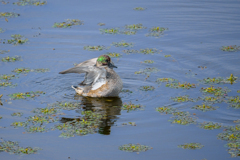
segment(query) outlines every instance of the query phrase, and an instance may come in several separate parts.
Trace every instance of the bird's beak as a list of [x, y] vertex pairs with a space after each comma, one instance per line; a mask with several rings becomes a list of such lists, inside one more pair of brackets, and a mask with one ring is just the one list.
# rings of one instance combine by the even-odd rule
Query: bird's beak
[[119, 68], [116, 66], [111, 62], [110, 64], [109, 62], [109, 68]]

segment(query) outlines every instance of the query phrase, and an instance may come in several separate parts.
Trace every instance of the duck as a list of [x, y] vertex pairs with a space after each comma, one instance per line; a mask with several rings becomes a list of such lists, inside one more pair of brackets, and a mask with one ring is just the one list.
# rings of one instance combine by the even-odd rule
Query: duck
[[85, 97], [118, 97], [119, 93], [121, 92], [123, 87], [123, 83], [120, 77], [113, 69], [118, 67], [114, 65], [114, 64], [111, 59], [108, 55], [102, 55], [98, 57], [88, 60], [76, 65], [75, 67], [59, 72], [59, 74], [77, 73], [82, 74], [80, 73], [85, 73], [85, 77], [83, 81], [78, 85], [80, 86], [72, 86], [72, 87], [76, 92], [78, 94]]

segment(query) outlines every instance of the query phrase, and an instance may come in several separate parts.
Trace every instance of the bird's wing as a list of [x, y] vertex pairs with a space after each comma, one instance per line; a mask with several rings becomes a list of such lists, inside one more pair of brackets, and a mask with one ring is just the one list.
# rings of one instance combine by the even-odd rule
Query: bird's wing
[[103, 78], [101, 77], [106, 77], [106, 69], [97, 67], [95, 66], [81, 67], [83, 66], [77, 67], [78, 66], [71, 68], [67, 70], [60, 72], [59, 72], [60, 74], [75, 73], [86, 73], [84, 81], [81, 84], [83, 85], [92, 84], [96, 82], [100, 77]]

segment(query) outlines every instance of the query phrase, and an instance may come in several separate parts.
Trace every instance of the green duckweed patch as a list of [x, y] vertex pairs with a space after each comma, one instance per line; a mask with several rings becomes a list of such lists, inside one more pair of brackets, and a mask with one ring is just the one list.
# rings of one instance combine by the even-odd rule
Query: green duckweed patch
[[7, 81], [15, 78], [19, 78], [15, 76], [16, 75], [10, 74], [8, 75], [6, 74], [2, 75], [0, 75], [0, 80], [4, 80]]
[[134, 10], [138, 11], [142, 11], [146, 9], [147, 8], [139, 7], [135, 7]]
[[206, 96], [200, 99], [202, 99], [202, 100], [208, 103], [213, 104], [217, 103], [221, 103], [225, 100], [221, 97], [217, 96], [217, 97]]
[[160, 27], [153, 27], [151, 28], [150, 29], [148, 34], [146, 34], [146, 36], [155, 37], [159, 37], [165, 34], [164, 33], [167, 29], [168, 31], [168, 28]]
[[103, 26], [106, 24], [104, 23], [99, 23], [96, 25]]
[[200, 124], [200, 128], [202, 128], [208, 130], [220, 129], [222, 126], [222, 124], [210, 122], [205, 122], [201, 123], [198, 124]]
[[124, 41], [120, 41], [122, 42], [113, 42], [112, 45], [116, 47], [133, 47], [133, 43], [128, 43]]
[[120, 92], [127, 93], [134, 93], [132, 91], [127, 89], [124, 89]]
[[58, 23], [54, 23], [53, 27], [56, 28], [64, 28], [71, 27], [75, 25], [83, 25], [84, 24], [83, 21], [76, 19], [66, 19], [66, 22]]
[[13, 62], [22, 60], [20, 56], [17, 56], [11, 57], [8, 56], [1, 59], [3, 62]]
[[[0, 33], [4, 33], [6, 31], [4, 29], [0, 28]], [[0, 52], [1, 54], [1, 50]]]
[[135, 35], [136, 33], [136, 31], [121, 31], [120, 34], [131, 35]]
[[159, 78], [155, 81], [158, 83], [167, 82], [171, 82], [178, 81], [178, 80], [171, 78]]
[[82, 105], [78, 102], [65, 102], [61, 101], [63, 102], [57, 102], [49, 105], [49, 107], [51, 107], [59, 109], [68, 110], [72, 110], [81, 109], [82, 107]]
[[171, 57], [171, 55], [166, 55], [163, 57], [167, 57], [165, 58], [170, 57]]
[[178, 88], [185, 89], [196, 88], [196, 84], [192, 83], [192, 84], [185, 82], [186, 83], [174, 82], [170, 82], [172, 83], [168, 83], [167, 82], [166, 87], [174, 88], [175, 89], [180, 89]]
[[111, 47], [99, 46], [101, 45], [95, 46], [91, 46], [87, 45], [89, 46], [84, 46], [84, 50], [95, 51], [107, 50]]
[[20, 117], [24, 114], [20, 112], [15, 112], [10, 115], [12, 116], [16, 116]]
[[176, 110], [176, 109], [170, 106], [165, 106], [161, 107], [157, 107], [156, 110], [157, 111], [160, 113], [171, 114], [177, 111]]
[[37, 150], [41, 150], [40, 148], [34, 147], [36, 148], [29, 147], [23, 148], [25, 147], [20, 147], [18, 142], [9, 141], [5, 141], [3, 139], [1, 143], [0, 141], [0, 151], [4, 151], [9, 153], [12, 154], [20, 155], [27, 154], [35, 154], [39, 151]]
[[152, 73], [156, 73], [160, 71], [158, 68], [152, 67], [154, 68], [149, 68], [141, 69], [140, 71], [136, 71], [135, 74], [141, 74], [150, 75]]
[[145, 60], [142, 62], [140, 63], [151, 64], [155, 62], [152, 60]]
[[196, 109], [204, 112], [207, 111], [212, 111], [217, 109], [218, 108], [220, 107], [214, 107], [203, 103], [202, 105], [197, 105], [193, 107], [192, 108], [192, 109]]
[[100, 121], [106, 117], [106, 116], [101, 113], [97, 113], [90, 111], [82, 111], [82, 117], [77, 119], [73, 119], [64, 123], [55, 125], [52, 129], [54, 130], [57, 129], [61, 131], [62, 131], [60, 137], [68, 138], [73, 137], [76, 135], [80, 136], [90, 134], [97, 133], [97, 130], [102, 121]]
[[237, 83], [235, 82], [237, 79], [238, 78], [232, 75], [234, 74], [231, 74], [230, 77], [225, 78], [225, 79], [221, 77], [213, 78], [209, 78], [209, 77], [202, 80], [198, 80], [202, 83], [205, 84], [226, 84], [231, 83], [229, 84]]
[[229, 148], [228, 151], [228, 152], [231, 156], [232, 157], [239, 157], [240, 155], [240, 142], [230, 142], [225, 146]]
[[225, 88], [218, 87], [216, 88], [213, 86], [209, 87], [201, 88], [200, 91], [204, 93], [202, 94], [211, 94], [215, 96], [226, 96], [229, 91], [230, 93], [230, 90], [229, 89], [225, 87]]
[[112, 58], [120, 58], [122, 55], [119, 53], [111, 52], [113, 53], [108, 52], [107, 55]]
[[191, 150], [200, 149], [203, 147], [205, 147], [199, 143], [186, 143], [182, 145], [178, 145], [179, 148], [188, 149], [193, 149]]
[[105, 28], [107, 29], [100, 29], [100, 32], [103, 34], [119, 34], [120, 32], [119, 28], [109, 28], [111, 29]]
[[11, 99], [15, 100], [20, 99], [34, 98], [40, 96], [41, 94], [45, 94], [45, 92], [41, 91], [34, 91], [36, 92], [30, 91], [32, 92], [20, 93], [16, 93], [8, 95], [12, 98]]
[[240, 93], [240, 90], [237, 90], [237, 93]]
[[155, 88], [156, 87], [150, 86], [141, 86], [139, 89], [143, 91], [153, 91]]
[[125, 25], [126, 30], [127, 29], [134, 30], [146, 29], [148, 27], [145, 27], [141, 24], [134, 24], [132, 25]]
[[127, 110], [127, 112], [137, 110], [137, 109], [140, 110], [144, 110], [144, 106], [143, 106], [139, 104], [134, 104], [131, 102], [127, 103], [124, 103], [122, 107], [120, 108], [123, 110]]
[[10, 52], [10, 50], [0, 50], [0, 54], [4, 54]]
[[1, 82], [0, 80], [0, 87], [14, 87], [18, 85], [16, 84], [12, 84], [12, 82]]
[[232, 52], [239, 51], [240, 50], [240, 46], [234, 45], [230, 46], [232, 45], [228, 46], [222, 46], [221, 50], [223, 51]]
[[22, 6], [30, 5], [39, 6], [46, 5], [47, 3], [47, 1], [43, 1], [31, 0], [20, 0], [17, 2], [12, 3], [15, 5]]
[[183, 95], [185, 96], [171, 97], [171, 101], [172, 100], [175, 102], [196, 102], [200, 99], [199, 98], [195, 99], [191, 98], [190, 99], [188, 95]]
[[37, 108], [32, 111], [33, 113], [40, 114], [49, 115], [56, 114], [59, 110], [59, 109], [52, 107], [48, 107], [44, 108]]
[[37, 69], [23, 68], [17, 68], [12, 71], [12, 72], [19, 73], [17, 74], [24, 73], [25, 74], [30, 72], [34, 72], [41, 73], [47, 72], [50, 70], [48, 69], [41, 68]]
[[119, 150], [127, 152], [144, 152], [148, 150], [153, 149], [152, 147], [139, 144], [134, 144], [128, 143], [130, 144], [127, 144], [119, 146]]
[[15, 34], [10, 36], [13, 38], [9, 40], [7, 40], [8, 45], [9, 44], [17, 45], [26, 43], [28, 40], [27, 38], [23, 38], [25, 37], [19, 34]]
[[122, 123], [122, 125], [128, 125], [133, 126], [137, 126], [135, 122], [129, 122], [127, 123]]
[[174, 124], [174, 123], [184, 125], [194, 124], [196, 123], [196, 119], [195, 118], [188, 115], [190, 113], [178, 112], [174, 112], [173, 115], [176, 114], [174, 115], [179, 114], [188, 114], [186, 115], [180, 115], [172, 117], [174, 119], [170, 120], [169, 121]]
[[228, 103], [230, 107], [237, 109], [239, 109], [240, 107], [240, 97], [238, 96], [234, 96], [232, 97], [228, 97], [227, 99], [227, 103]]
[[162, 52], [154, 48], [145, 48], [147, 49], [133, 50], [129, 50], [131, 49], [125, 50], [123, 50], [124, 53], [129, 54], [133, 54], [137, 53], [146, 54], [148, 55], [149, 54], [159, 53]]
[[0, 18], [4, 17], [11, 18], [20, 16], [21, 15], [13, 12], [0, 12]]

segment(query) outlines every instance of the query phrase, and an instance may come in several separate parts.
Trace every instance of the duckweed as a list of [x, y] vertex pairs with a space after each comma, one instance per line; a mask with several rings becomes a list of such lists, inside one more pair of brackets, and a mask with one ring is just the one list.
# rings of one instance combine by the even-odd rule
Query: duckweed
[[143, 70], [141, 69], [140, 71], [136, 71], [135, 74], [141, 74], [150, 75], [152, 73], [156, 73], [160, 71], [160, 70], [154, 67], [152, 68], [146, 68]]
[[107, 55], [112, 58], [118, 58], [122, 56], [120, 53], [111, 52], [113, 53], [108, 52]]
[[10, 125], [12, 126], [17, 127], [25, 127], [29, 124], [26, 122], [14, 122]]
[[37, 108], [32, 111], [33, 113], [40, 114], [49, 115], [54, 114], [58, 112], [58, 109], [53, 107], [48, 107], [44, 108]]
[[123, 50], [124, 53], [129, 54], [136, 53], [149, 54], [160, 53], [160, 51], [154, 48], [145, 48], [147, 49], [133, 50], [129, 50], [131, 49], [125, 50]]
[[234, 46], [222, 46], [221, 50], [224, 51], [232, 52], [239, 51], [240, 50], [240, 46], [232, 45]]
[[84, 50], [95, 51], [99, 51], [107, 49], [105, 50], [107, 50], [111, 47], [107, 47], [98, 45], [99, 46], [84, 46]]
[[164, 31], [168, 30], [168, 28], [158, 27], [152, 27], [151, 29], [150, 27], [149, 33], [145, 35], [148, 36], [155, 37], [159, 37], [163, 35], [164, 33]]
[[20, 112], [15, 112], [10, 115], [12, 116], [16, 116], [20, 117], [24, 114]]
[[134, 10], [141, 11], [145, 10], [146, 8], [141, 7], [137, 7], [135, 8], [134, 9]]
[[196, 88], [196, 85], [194, 84], [186, 83], [188, 82], [183, 83], [177, 82], [179, 83], [175, 82], [170, 82], [172, 83], [168, 83], [167, 82], [166, 87], [174, 88], [175, 89], [182, 88], [180, 89], [185, 89]]
[[240, 142], [230, 142], [225, 146], [229, 147], [228, 152], [231, 156], [232, 157], [236, 157], [240, 156]]
[[23, 44], [27, 42], [28, 40], [26, 37], [24, 40], [24, 36], [23, 36], [19, 34], [13, 34], [15, 35], [11, 35], [12, 39], [8, 40], [8, 44], [18, 45], [19, 44]]
[[35, 154], [39, 151], [37, 150], [41, 150], [40, 148], [34, 147], [36, 148], [29, 147], [23, 148], [25, 147], [20, 147], [18, 142], [9, 141], [5, 141], [3, 139], [1, 143], [0, 141], [0, 151], [4, 151], [9, 153], [12, 154], [20, 155], [25, 154]]
[[[172, 118], [174, 119], [169, 121], [171, 121], [171, 123], [181, 124], [182, 125], [195, 124], [196, 123], [196, 119], [190, 116], [180, 115], [181, 116], [176, 116]], [[176, 113], [175, 111], [173, 114]]]
[[16, 77], [16, 76], [11, 74], [9, 75], [3, 74], [5, 75], [0, 75], [0, 80], [7, 80], [5, 81], [10, 80], [18, 77]]
[[12, 3], [15, 5], [22, 6], [31, 5], [40, 6], [45, 5], [48, 3], [46, 1], [42, 1], [32, 0], [20, 0], [17, 2]]
[[171, 57], [171, 55], [166, 55], [163, 57], [167, 57], [165, 58], [170, 57]]
[[21, 15], [13, 12], [0, 12], [0, 18], [4, 17], [11, 18], [20, 16]]
[[91, 111], [82, 111], [82, 113], [83, 117], [76, 119], [69, 120], [69, 121], [62, 124], [59, 124], [55, 125], [53, 129], [57, 129], [63, 132], [61, 133], [60, 137], [66, 138], [73, 137], [76, 135], [80, 135], [79, 136], [83, 135], [96, 133], [99, 126], [101, 122], [101, 119], [105, 119], [103, 118], [107, 116], [100, 113], [95, 113]]
[[226, 79], [226, 83], [227, 82], [231, 84], [235, 83], [235, 82], [237, 79], [238, 78], [232, 75], [234, 74], [231, 74], [229, 78], [228, 76]]
[[41, 91], [34, 91], [36, 92], [31, 91], [31, 92], [22, 93], [18, 93], [10, 94], [9, 96], [14, 100], [20, 99], [33, 98], [40, 96], [40, 94], [45, 94], [45, 92]]
[[142, 63], [151, 64], [155, 62], [152, 60], [146, 60], [140, 63]]
[[206, 97], [202, 98], [202, 100], [208, 103], [215, 104], [216, 103], [220, 103], [224, 101], [224, 99], [218, 96], [217, 97], [205, 96]]
[[104, 23], [99, 23], [96, 25], [103, 26], [106, 24]]
[[139, 104], [138, 105], [134, 104], [131, 102], [127, 103], [129, 104], [125, 103], [124, 103], [121, 109], [123, 110], [127, 110], [127, 112], [132, 111], [139, 109], [140, 110], [145, 110], [143, 108], [145, 107]]
[[124, 89], [120, 92], [127, 93], [134, 93], [132, 91], [127, 89]]
[[202, 149], [200, 148], [205, 147], [199, 143], [186, 143], [182, 145], [178, 145], [179, 148], [188, 149], [194, 149], [192, 150], [198, 149]]
[[202, 88], [199, 90], [205, 94], [213, 94], [215, 96], [226, 96], [228, 92], [229, 92], [231, 91], [227, 88], [223, 88], [219, 87], [216, 88], [214, 86], [203, 88]]
[[152, 149], [152, 147], [139, 144], [134, 144], [128, 143], [130, 144], [127, 144], [119, 146], [119, 150], [127, 152], [144, 152], [148, 150]]
[[49, 105], [49, 107], [60, 109], [67, 110], [73, 110], [82, 108], [81, 104], [78, 102], [65, 102], [61, 101], [63, 102], [57, 102]]
[[10, 57], [8, 56], [1, 59], [3, 62], [11, 62], [20, 61], [21, 59], [21, 57], [20, 56]]
[[159, 78], [155, 81], [158, 83], [167, 82], [171, 82], [178, 81], [178, 80], [171, 78]]
[[185, 96], [171, 97], [171, 101], [172, 100], [175, 102], [195, 102], [199, 100], [199, 98], [195, 99], [189, 98], [189, 96], [187, 95], [183, 95]]
[[134, 24], [132, 25], [126, 25], [125, 28], [127, 29], [134, 30], [145, 29], [148, 27], [145, 27], [141, 24]]
[[70, 27], [76, 25], [83, 25], [84, 24], [83, 21], [76, 19], [66, 19], [66, 22], [58, 23], [54, 23], [53, 27], [56, 28], [65, 28]]
[[151, 91], [155, 89], [155, 87], [151, 86], [141, 86], [139, 89], [143, 91]]
[[128, 35], [135, 35], [136, 33], [136, 31], [122, 31], [119, 33], [123, 34]]
[[39, 126], [30, 126], [25, 128], [28, 133], [34, 133], [41, 132], [45, 132], [48, 130], [44, 127], [46, 126], [37, 127]]
[[196, 109], [204, 112], [207, 111], [212, 111], [217, 109], [218, 108], [220, 107], [215, 107], [205, 104], [201, 104], [203, 105], [197, 105], [193, 107], [192, 108], [192, 109]]
[[234, 96], [232, 97], [228, 97], [228, 98], [227, 102], [231, 105], [229, 106], [236, 109], [239, 109], [240, 107], [240, 97], [238, 96]]
[[16, 69], [11, 72], [14, 72], [19, 74], [22, 73], [26, 73], [33, 72], [42, 73], [50, 71], [48, 70], [50, 69], [45, 69], [41, 68], [37, 69], [23, 68], [16, 68]]
[[122, 42], [113, 42], [112, 45], [114, 45], [116, 47], [133, 47], [133, 43], [128, 43], [124, 41], [120, 41]]
[[112, 28], [108, 29], [109, 28], [105, 29], [100, 29], [101, 33], [104, 34], [116, 34], [120, 33], [119, 29], [117, 28]]
[[16, 84], [12, 84], [12, 82], [1, 82], [0, 80], [0, 87], [9, 87], [7, 86], [12, 87], [14, 87], [18, 85]]
[[200, 128], [202, 128], [208, 130], [218, 129], [222, 127], [222, 125], [218, 123], [208, 122], [204, 122], [202, 123], [198, 123], [200, 124]]
[[198, 80], [202, 83], [207, 84], [219, 84], [223, 83], [224, 79], [220, 77], [215, 78], [211, 78], [207, 77], [209, 78], [205, 78], [202, 80]]
[[[1, 27], [0, 29], [0, 33], [6, 32], [5, 31], [5, 29], [4, 31]], [[0, 53], [1, 55], [1, 50]]]
[[156, 110], [157, 111], [160, 113], [171, 114], [175, 112], [176, 110], [176, 109], [170, 106], [165, 106], [161, 107], [157, 107]]
[[0, 50], [0, 54], [4, 54], [10, 52], [10, 50]]

